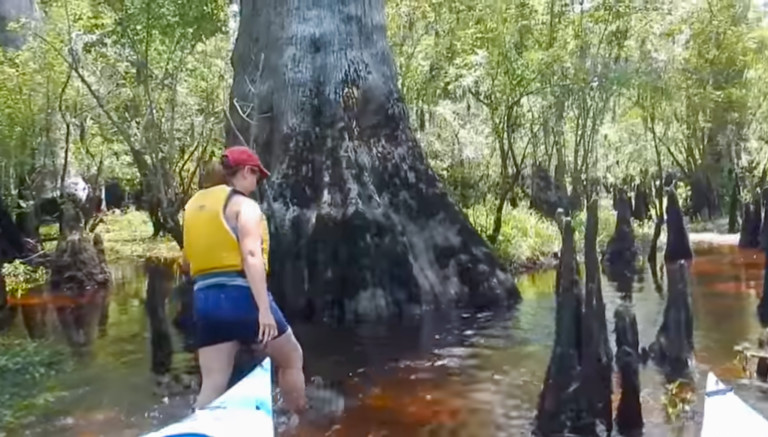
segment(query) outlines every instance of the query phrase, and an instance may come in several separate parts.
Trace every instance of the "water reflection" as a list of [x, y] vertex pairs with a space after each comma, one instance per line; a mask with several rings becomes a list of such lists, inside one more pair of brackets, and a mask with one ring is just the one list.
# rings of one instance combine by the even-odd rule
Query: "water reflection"
[[98, 326], [106, 323], [105, 315], [108, 290], [91, 290], [75, 296], [65, 295], [51, 292], [41, 286], [31, 290], [20, 298], [9, 298], [7, 307], [1, 311], [6, 315], [2, 330], [12, 329], [16, 313], [20, 313], [24, 329], [28, 338], [34, 340], [43, 340], [58, 336], [63, 338], [70, 347], [79, 355], [86, 353], [89, 347], [93, 342]]
[[151, 372], [158, 377], [163, 377], [170, 373], [172, 362], [172, 342], [170, 328], [167, 317], [166, 303], [168, 291], [173, 287], [174, 276], [171, 270], [159, 264], [147, 263], [146, 267], [147, 285], [145, 307], [149, 321], [151, 361]]
[[[336, 423], [306, 424], [283, 435], [312, 436], [452, 435], [463, 436], [519, 435], [527, 431], [533, 418], [554, 335], [554, 271], [524, 276], [518, 282], [525, 301], [509, 314], [432, 314], [417, 322], [361, 325], [353, 328], [295, 324], [295, 330], [304, 347], [307, 376], [318, 376], [347, 395], [347, 410]], [[73, 374], [62, 377], [62, 382], [73, 390], [56, 414], [40, 418], [25, 431], [24, 436], [133, 435], [171, 423], [186, 415], [195, 392], [194, 379], [197, 373], [191, 334], [193, 330], [191, 290], [164, 267], [121, 265], [112, 267], [115, 285], [111, 293], [61, 305], [42, 290], [0, 309], [0, 323], [9, 327], [4, 335], [58, 337], [75, 348], [90, 343], [90, 352]], [[734, 344], [755, 337], [760, 330], [755, 311], [764, 261], [759, 252], [712, 247], [698, 251], [692, 266], [691, 285], [695, 326], [696, 359], [702, 373], [710, 368], [729, 378]], [[641, 346], [650, 344], [662, 320], [664, 296], [656, 293], [656, 282], [647, 267], [637, 276], [614, 283], [602, 278], [609, 332], [613, 332], [613, 311], [629, 292], [637, 319]], [[661, 402], [663, 379], [653, 366], [641, 368], [640, 376], [647, 436], [699, 435], [696, 423], [668, 425]], [[758, 396], [746, 397], [757, 400], [756, 407], [768, 413], [768, 402]], [[701, 414], [701, 398], [694, 408]]]

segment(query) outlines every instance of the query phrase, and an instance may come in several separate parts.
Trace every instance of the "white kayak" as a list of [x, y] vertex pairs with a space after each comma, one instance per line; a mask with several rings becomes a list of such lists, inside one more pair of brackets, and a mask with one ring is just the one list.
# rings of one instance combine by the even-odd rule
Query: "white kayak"
[[268, 358], [246, 376], [208, 406], [197, 411], [188, 417], [161, 430], [144, 435], [143, 437], [250, 437], [274, 437], [271, 371], [271, 364]]
[[763, 437], [768, 436], [768, 421], [737, 396], [733, 391], [732, 387], [727, 386], [720, 381], [711, 371], [707, 376], [703, 423], [700, 437], [728, 437], [732, 436], [747, 437]]

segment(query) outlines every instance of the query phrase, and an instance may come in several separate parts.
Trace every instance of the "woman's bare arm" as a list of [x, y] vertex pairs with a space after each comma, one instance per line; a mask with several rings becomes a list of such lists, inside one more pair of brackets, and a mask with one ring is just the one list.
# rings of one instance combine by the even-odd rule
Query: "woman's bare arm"
[[260, 311], [269, 311], [270, 307], [267, 293], [266, 272], [261, 247], [262, 243], [261, 228], [262, 214], [258, 205], [251, 199], [243, 200], [237, 222], [238, 235], [245, 274]]

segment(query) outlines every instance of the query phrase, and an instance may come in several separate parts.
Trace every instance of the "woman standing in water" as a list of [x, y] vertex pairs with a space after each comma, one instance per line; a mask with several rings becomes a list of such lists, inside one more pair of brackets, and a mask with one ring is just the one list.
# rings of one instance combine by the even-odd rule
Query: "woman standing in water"
[[265, 350], [278, 369], [278, 382], [288, 407], [295, 412], [303, 410], [306, 402], [302, 350], [286, 320], [267, 289], [266, 276], [268, 269], [269, 235], [266, 219], [255, 201], [248, 197], [269, 174], [256, 154], [244, 146], [234, 146], [223, 151], [220, 168], [214, 170], [209, 186], [196, 193], [185, 206], [183, 217], [184, 258], [194, 282], [194, 307], [198, 353], [203, 382], [195, 406], [201, 409], [226, 391], [233, 368], [235, 355], [241, 344], [252, 345], [258, 341], [265, 344]]

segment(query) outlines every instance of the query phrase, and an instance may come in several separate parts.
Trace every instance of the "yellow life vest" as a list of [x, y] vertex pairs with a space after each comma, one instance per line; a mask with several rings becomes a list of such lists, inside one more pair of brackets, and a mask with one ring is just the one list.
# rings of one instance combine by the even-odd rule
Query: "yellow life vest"
[[[188, 201], [184, 209], [183, 218], [183, 225], [184, 255], [189, 263], [191, 276], [195, 276], [209, 273], [243, 271], [241, 251], [235, 230], [230, 227], [225, 218], [224, 211], [227, 203], [233, 193], [233, 189], [225, 185], [218, 185], [198, 192]], [[262, 252], [266, 271], [268, 272], [269, 234], [266, 218], [262, 215]]]

